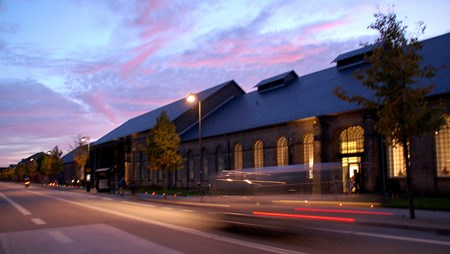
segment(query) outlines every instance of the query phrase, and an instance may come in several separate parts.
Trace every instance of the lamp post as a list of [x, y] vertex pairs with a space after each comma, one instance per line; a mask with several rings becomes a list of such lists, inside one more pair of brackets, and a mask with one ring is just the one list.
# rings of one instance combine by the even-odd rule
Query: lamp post
[[[87, 143], [88, 147], [88, 149], [86, 161], [86, 165], [90, 164], [89, 163], [90, 146], [89, 137], [83, 136], [80, 140], [84, 146], [85, 143]], [[91, 178], [90, 171], [88, 174], [86, 171], [85, 175], [86, 185], [86, 191], [89, 192], [90, 192], [90, 182]]]
[[193, 103], [197, 101], [198, 101], [198, 119], [199, 127], [198, 132], [199, 146], [199, 150], [200, 156], [199, 154], [200, 164], [199, 162], [200, 167], [199, 171], [201, 175], [201, 179], [202, 177], [202, 153], [202, 126], [201, 122], [202, 118], [202, 108], [201, 101], [200, 97], [196, 94], [189, 94], [186, 99], [189, 103]]

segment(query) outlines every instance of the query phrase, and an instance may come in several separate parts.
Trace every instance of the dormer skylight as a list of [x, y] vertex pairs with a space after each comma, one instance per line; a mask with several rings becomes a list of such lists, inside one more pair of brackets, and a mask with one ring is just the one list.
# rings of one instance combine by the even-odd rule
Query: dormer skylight
[[256, 85], [253, 87], [257, 87], [259, 93], [260, 92], [265, 92], [274, 89], [282, 87], [288, 84], [296, 78], [297, 80], [298, 76], [293, 70], [261, 81]]
[[365, 57], [371, 55], [373, 51], [377, 46], [377, 44], [374, 44], [342, 54], [335, 58], [332, 62], [336, 62], [337, 69], [339, 70], [358, 65], [362, 64], [366, 62]]

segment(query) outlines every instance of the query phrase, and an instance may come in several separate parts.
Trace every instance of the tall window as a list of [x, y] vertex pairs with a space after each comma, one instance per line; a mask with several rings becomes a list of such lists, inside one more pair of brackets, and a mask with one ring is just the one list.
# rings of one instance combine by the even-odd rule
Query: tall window
[[220, 172], [225, 169], [225, 163], [223, 151], [221, 146], [218, 146], [216, 150], [216, 173]]
[[360, 153], [364, 152], [364, 130], [362, 127], [358, 126], [353, 126], [348, 128], [341, 132], [339, 142], [340, 140], [340, 153], [343, 154], [349, 154]]
[[189, 151], [187, 155], [187, 163], [188, 177], [190, 181], [193, 181], [194, 179], [195, 174], [194, 173], [194, 162], [193, 158], [192, 151]]
[[403, 147], [400, 143], [396, 145], [389, 145], [388, 151], [389, 171], [389, 176], [392, 177], [406, 177], [406, 169], [404, 157], [403, 153], [404, 151]]
[[256, 168], [260, 168], [264, 167], [264, 153], [263, 142], [260, 140], [259, 140], [255, 142], [254, 149], [254, 167]]
[[243, 167], [243, 162], [242, 145], [239, 143], [237, 143], [234, 148], [234, 169], [237, 170], [241, 170]]
[[208, 178], [209, 173], [208, 162], [208, 156], [207, 152], [205, 148], [203, 148], [202, 150], [202, 154], [201, 171], [202, 169], [201, 176], [202, 180], [207, 180]]
[[288, 165], [288, 144], [287, 139], [286, 137], [282, 137], [278, 139], [277, 144], [277, 165], [280, 166], [284, 166]]
[[307, 133], [304, 137], [303, 142], [304, 160], [304, 164], [305, 166], [308, 170], [310, 179], [313, 178], [313, 174], [314, 154], [314, 137], [313, 133]]
[[[437, 167], [437, 176], [440, 177], [450, 177], [450, 128], [448, 125], [444, 127], [436, 134], [436, 147]], [[447, 122], [449, 122], [448, 119]]]

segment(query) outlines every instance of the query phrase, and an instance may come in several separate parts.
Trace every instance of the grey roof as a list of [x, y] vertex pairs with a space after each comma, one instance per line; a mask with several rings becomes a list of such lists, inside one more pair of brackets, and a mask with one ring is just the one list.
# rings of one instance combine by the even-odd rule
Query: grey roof
[[61, 159], [63, 163], [63, 164], [67, 164], [73, 162], [74, 160], [74, 155], [73, 157], [74, 150], [71, 151], [63, 156], [62, 155]]
[[[165, 111], [172, 122], [187, 111], [193, 107], [187, 103], [186, 104], [185, 97], [181, 99], [169, 104], [138, 116], [131, 119], [127, 121], [93, 143], [93, 145], [97, 145], [119, 139], [134, 134], [140, 133], [148, 130], [152, 128], [161, 112]], [[235, 81], [231, 80], [198, 93], [198, 96], [203, 100], [210, 96], [222, 88], [231, 83]]]
[[[334, 95], [333, 91], [336, 87], [340, 86], [355, 94], [367, 96], [371, 96], [372, 92], [361, 85], [360, 81], [354, 79], [354, 69], [367, 66], [367, 64], [340, 70], [334, 67], [300, 77], [283, 87], [265, 93], [251, 92], [234, 98], [213, 113], [202, 119], [202, 136], [207, 137], [220, 135], [288, 122], [300, 119], [324, 115], [329, 115], [361, 109], [361, 107], [341, 100]], [[421, 53], [425, 65], [441, 66], [446, 64], [450, 66], [450, 52], [449, 48], [450, 42], [450, 33], [424, 41]], [[430, 95], [450, 92], [450, 74], [448, 69], [441, 70], [431, 81], [437, 85]], [[192, 140], [198, 138], [198, 128], [194, 127], [181, 136], [182, 141]]]

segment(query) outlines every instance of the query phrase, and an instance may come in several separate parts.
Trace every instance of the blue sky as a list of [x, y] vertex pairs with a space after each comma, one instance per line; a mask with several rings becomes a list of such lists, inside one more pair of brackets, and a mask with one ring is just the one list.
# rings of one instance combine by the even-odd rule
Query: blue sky
[[191, 92], [197, 92], [232, 79], [248, 92], [261, 80], [291, 70], [303, 75], [333, 66], [330, 62], [341, 53], [358, 48], [360, 43], [373, 42], [377, 33], [366, 28], [374, 21], [373, 14], [380, 10], [385, 13], [394, 4], [394, 10], [413, 36], [416, 32], [416, 22], [423, 21], [428, 28], [419, 38], [424, 39], [450, 32], [448, 17], [450, 2], [445, 0], [414, 1], [336, 0], [231, 0], [223, 1], [175, 0], [0, 0], [0, 154], [0, 166], [7, 166], [38, 152], [51, 150], [56, 145], [66, 153], [78, 134], [86, 135], [96, 140], [129, 119], [184, 97]]

